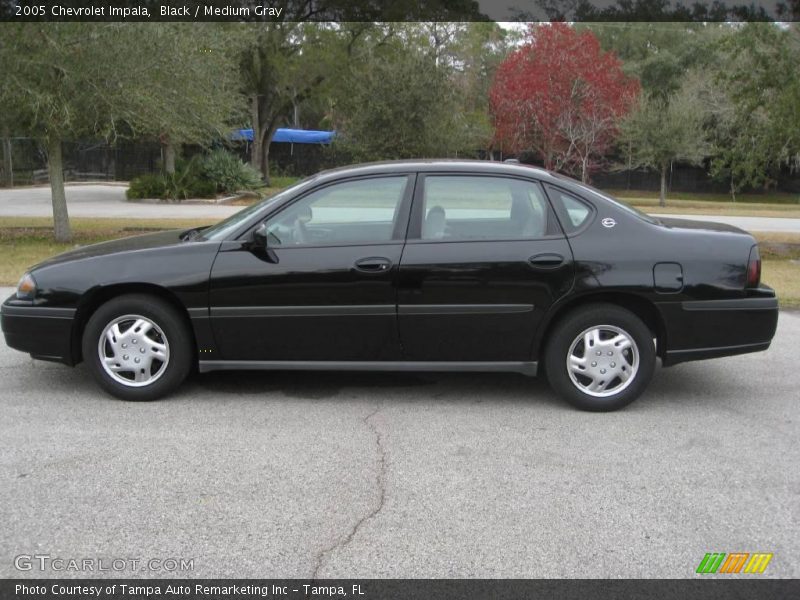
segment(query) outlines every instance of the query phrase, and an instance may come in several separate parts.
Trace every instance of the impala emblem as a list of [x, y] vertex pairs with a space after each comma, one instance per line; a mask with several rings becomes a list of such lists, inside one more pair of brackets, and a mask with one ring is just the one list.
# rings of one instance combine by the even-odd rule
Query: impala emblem
[[616, 225], [616, 221], [612, 218], [603, 218], [601, 222], [602, 225], [607, 228], [611, 228], [615, 226]]

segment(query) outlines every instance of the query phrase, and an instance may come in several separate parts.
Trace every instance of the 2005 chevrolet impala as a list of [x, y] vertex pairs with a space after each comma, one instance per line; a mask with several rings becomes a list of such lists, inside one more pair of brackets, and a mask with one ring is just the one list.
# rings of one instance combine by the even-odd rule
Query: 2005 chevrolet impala
[[589, 187], [542, 170], [518, 165], [472, 161], [417, 161], [368, 164], [318, 174], [211, 227], [146, 235], [84, 247], [44, 261], [24, 275], [15, 294], [2, 305], [2, 327], [8, 345], [38, 358], [74, 365], [83, 360], [102, 388], [125, 400], [153, 400], [175, 390], [191, 370], [247, 369], [491, 371], [544, 372], [553, 388], [570, 403], [588, 410], [612, 410], [630, 403], [647, 388], [658, 355], [664, 365], [768, 349], [776, 328], [778, 309], [774, 291], [760, 283], [760, 257], [754, 238], [728, 225], [648, 217]]

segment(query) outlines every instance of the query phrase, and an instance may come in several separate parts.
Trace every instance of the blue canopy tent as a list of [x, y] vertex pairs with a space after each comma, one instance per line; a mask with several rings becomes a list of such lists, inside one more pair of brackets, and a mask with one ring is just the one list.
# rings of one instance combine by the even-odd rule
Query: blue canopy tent
[[[282, 128], [278, 128], [275, 133], [272, 140], [273, 143], [327, 144], [330, 144], [335, 135], [334, 131], [309, 130]], [[235, 141], [243, 141], [252, 142], [254, 136], [252, 128], [235, 130], [231, 135], [231, 139]]]

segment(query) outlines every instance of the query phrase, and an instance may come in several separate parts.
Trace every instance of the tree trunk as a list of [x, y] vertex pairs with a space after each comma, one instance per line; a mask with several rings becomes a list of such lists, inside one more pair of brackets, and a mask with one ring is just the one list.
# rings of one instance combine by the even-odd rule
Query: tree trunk
[[164, 136], [163, 139], [162, 146], [164, 161], [164, 171], [168, 174], [175, 174], [176, 149], [173, 140], [168, 136]]
[[736, 189], [734, 181], [733, 175], [731, 175], [730, 182], [730, 191], [732, 198], [732, 200], [735, 204], [736, 200]]
[[627, 185], [626, 189], [631, 190], [631, 182], [632, 160], [632, 142], [629, 141], [628, 147], [627, 164]]
[[581, 173], [581, 179], [582, 183], [587, 184], [588, 182], [588, 156], [583, 158], [582, 162]]
[[13, 160], [11, 140], [6, 130], [2, 141], [3, 153], [3, 167], [5, 183], [8, 187], [13, 187], [14, 183], [13, 174]]
[[250, 163], [253, 168], [259, 170], [261, 169], [262, 159], [261, 153], [262, 147], [259, 135], [261, 128], [259, 115], [258, 96], [254, 95], [251, 100], [251, 116], [252, 122], [253, 140], [250, 148], [251, 152]]
[[268, 187], [270, 185], [269, 162], [270, 145], [278, 125], [274, 123], [272, 125], [263, 137], [261, 170], [265, 182]]
[[667, 162], [662, 165], [661, 171], [660, 190], [659, 204], [662, 208], [666, 206], [666, 182], [667, 166]]
[[269, 187], [270, 186], [269, 165], [269, 141], [266, 141], [263, 148], [262, 153], [262, 159], [261, 170], [265, 184]]
[[47, 144], [48, 172], [50, 181], [54, 223], [54, 234], [56, 242], [70, 242], [72, 239], [64, 187], [63, 164], [61, 141], [60, 137], [48, 137]]

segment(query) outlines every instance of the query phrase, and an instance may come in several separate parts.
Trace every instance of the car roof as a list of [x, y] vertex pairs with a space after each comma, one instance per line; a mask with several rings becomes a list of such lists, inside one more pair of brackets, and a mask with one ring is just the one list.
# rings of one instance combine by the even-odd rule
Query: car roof
[[423, 172], [446, 172], [496, 174], [527, 176], [533, 175], [540, 179], [555, 182], [558, 178], [552, 173], [542, 168], [516, 163], [511, 163], [483, 160], [449, 159], [417, 159], [413, 160], [399, 160], [385, 161], [357, 164], [323, 171], [317, 174], [317, 178], [335, 178], [345, 175], [351, 176], [398, 172], [418, 171]]

